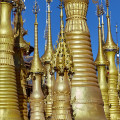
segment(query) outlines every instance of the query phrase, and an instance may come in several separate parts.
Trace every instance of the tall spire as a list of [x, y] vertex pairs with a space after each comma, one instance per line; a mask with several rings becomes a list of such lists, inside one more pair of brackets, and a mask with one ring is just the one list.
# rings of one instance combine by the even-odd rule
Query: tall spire
[[36, 1], [36, 0], [35, 1], [35, 6], [33, 8], [33, 12], [35, 15], [34, 31], [34, 54], [31, 67], [31, 72], [35, 73], [39, 72], [37, 73], [41, 72], [42, 73], [43, 72], [43, 68], [39, 57], [38, 46], [38, 28], [37, 15], [39, 11], [39, 7]]
[[99, 4], [97, 7], [97, 14], [99, 23], [98, 28], [99, 42], [99, 46], [97, 58], [96, 57], [95, 63], [97, 68], [98, 74], [98, 80], [101, 91], [104, 104], [104, 109], [107, 120], [109, 120], [109, 111], [108, 96], [108, 87], [106, 79], [106, 66], [108, 65], [108, 61], [106, 59], [103, 49], [102, 39], [101, 26], [100, 21], [101, 9], [99, 8]]
[[103, 49], [102, 40], [101, 26], [100, 21], [101, 9], [99, 8], [99, 4], [97, 7], [97, 14], [99, 23], [98, 27], [98, 31], [99, 37], [98, 35], [99, 39], [99, 46], [98, 53], [97, 57], [95, 61], [96, 65], [108, 65], [108, 62], [105, 57]]
[[46, 16], [47, 20], [47, 37], [46, 35], [47, 41], [46, 39], [47, 43], [45, 47], [46, 47], [46, 48], [45, 52], [41, 59], [43, 64], [44, 64], [44, 65], [46, 69], [47, 76], [45, 80], [46, 82], [45, 86], [46, 86], [47, 91], [48, 91], [45, 96], [46, 96], [45, 101], [46, 101], [45, 106], [45, 111], [46, 119], [52, 115], [52, 111], [53, 99], [53, 90], [55, 78], [54, 74], [51, 72], [50, 74], [50, 62], [52, 57], [53, 51], [54, 53], [52, 43], [51, 27], [51, 18], [50, 3], [53, 1], [51, 0], [46, 0], [47, 6], [47, 18]]
[[117, 45], [114, 43], [111, 32], [111, 27], [109, 13], [109, 0], [106, 0], [107, 13], [106, 18], [107, 16], [107, 26], [108, 30], [106, 44], [105, 42], [104, 49], [107, 50], [117, 50]]
[[48, 37], [48, 15], [47, 8], [48, 6], [46, 1], [46, 24], [44, 33], [45, 43], [45, 52], [46, 50]]
[[30, 71], [32, 78], [32, 85], [33, 83], [32, 94], [30, 95], [30, 99], [31, 115], [30, 120], [45, 120], [44, 113], [44, 97], [41, 86], [42, 74], [43, 76], [44, 69], [42, 65], [39, 57], [38, 48], [38, 30], [37, 15], [39, 11], [39, 7], [36, 1], [36, 0], [35, 1], [35, 6], [33, 8], [33, 12], [35, 15], [34, 31], [34, 54], [32, 62], [31, 70]]
[[63, 14], [63, 10], [62, 0], [61, 0], [60, 9], [61, 9], [60, 16], [60, 33], [58, 46], [56, 52], [53, 56], [52, 62], [52, 66], [57, 72], [57, 76], [54, 87], [54, 92], [53, 107], [52, 120], [61, 120], [59, 119], [68, 120], [72, 120], [71, 112], [70, 101], [70, 84], [68, 78], [68, 73], [73, 72], [72, 69], [73, 65], [72, 56], [71, 56], [68, 48], [67, 47], [64, 36], [64, 31]]
[[107, 24], [108, 30], [107, 39], [105, 45], [104, 44], [105, 53], [110, 64], [109, 65], [108, 83], [108, 89], [109, 101], [110, 109], [109, 107], [110, 114], [110, 118], [111, 120], [115, 120], [120, 119], [120, 109], [119, 102], [117, 86], [118, 82], [118, 73], [115, 62], [115, 57], [117, 50], [118, 49], [116, 44], [114, 42], [112, 38], [111, 29], [109, 14], [109, 0], [106, 0], [107, 14]]
[[48, 31], [46, 32], [48, 32], [47, 36], [48, 34], [47, 39], [47, 43], [46, 50], [44, 54], [41, 59], [42, 59], [42, 62], [50, 62], [52, 53], [53, 53], [52, 39], [51, 32], [51, 19], [50, 12], [51, 14], [50, 7], [50, 2], [51, 4], [52, 0], [46, 0], [46, 1], [48, 5], [48, 12], [47, 10], [48, 16]]
[[[64, 38], [64, 27], [63, 14], [63, 9], [62, 0], [61, 1], [61, 5], [59, 6], [61, 10], [60, 15], [60, 39], [59, 40], [63, 40]], [[60, 42], [61, 42], [62, 41], [60, 41]]]

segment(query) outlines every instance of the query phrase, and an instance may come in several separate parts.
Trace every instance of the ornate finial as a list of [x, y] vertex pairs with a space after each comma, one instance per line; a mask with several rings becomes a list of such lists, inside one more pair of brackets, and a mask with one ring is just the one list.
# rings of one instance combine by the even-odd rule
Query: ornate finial
[[104, 29], [104, 16], [103, 16], [105, 12], [103, 5], [103, 1], [101, 0], [101, 5], [100, 6], [102, 18], [102, 38], [103, 44], [105, 44], [105, 40]]
[[36, 0], [35, 1], [35, 6], [33, 8], [33, 12], [35, 15], [34, 31], [34, 54], [31, 67], [31, 73], [38, 73], [43, 74], [43, 72], [45, 72], [40, 60], [39, 56], [38, 47], [38, 27], [37, 18], [37, 14], [39, 11], [39, 7], [36, 1]]
[[100, 17], [101, 16], [101, 12], [100, 5], [97, 5], [97, 16]]
[[36, 0], [35, 1], [35, 6], [33, 6], [33, 10], [32, 10], [34, 14], [38, 14], [39, 10], [40, 12], [39, 6]]
[[110, 1], [106, 0], [107, 13], [106, 18], [107, 16], [107, 25], [108, 31], [106, 43], [105, 42], [104, 49], [107, 50], [115, 50], [116, 52], [117, 49], [117, 45], [114, 43], [111, 32], [111, 27], [109, 13], [109, 2]]
[[41, 59], [44, 64], [47, 63], [49, 63], [51, 61], [51, 57], [53, 53], [52, 39], [51, 30], [51, 16], [50, 3], [53, 1], [51, 0], [46, 0], [47, 4], [46, 3], [47, 8], [46, 6], [47, 12], [46, 19], [47, 19], [46, 23], [47, 21], [46, 25], [47, 29], [46, 27], [46, 33], [47, 37], [46, 35], [46, 40], [47, 44], [46, 45], [46, 49], [44, 54]]
[[[11, 0], [13, 5], [14, 9], [14, 12], [16, 12], [18, 8], [19, 11], [24, 11], [26, 8], [25, 3], [24, 5], [25, 1], [26, 0]], [[10, 1], [10, 0], [9, 0], [9, 1]]]
[[109, 15], [109, 0], [106, 0], [107, 14], [106, 16], [108, 19]]
[[60, 0], [61, 1], [61, 5], [60, 3], [59, 8], [61, 9], [60, 16], [60, 36], [59, 40], [62, 41], [64, 40], [64, 27], [63, 14], [63, 2], [64, 1]]
[[102, 16], [104, 13], [105, 13], [103, 4], [102, 0], [101, 1], [101, 5], [100, 6]]
[[64, 29], [63, 14], [63, 7], [62, 0], [60, 0], [61, 2], [60, 6], [58, 7], [61, 9], [60, 16], [60, 20], [61, 18], [60, 23], [60, 29], [59, 42], [57, 46], [57, 49], [54, 55], [53, 54], [53, 59], [52, 59], [54, 64], [52, 64], [52, 66], [59, 74], [63, 75], [66, 70], [69, 72], [67, 73], [73, 74], [73, 64], [72, 57], [70, 53], [70, 51], [67, 47], [64, 34]]
[[47, 3], [49, 3], [53, 1], [54, 0], [46, 0]]
[[106, 7], [109, 7], [109, 0], [106, 0]]
[[107, 65], [108, 63], [108, 61], [106, 60], [104, 52], [103, 53], [102, 39], [101, 25], [100, 22], [101, 10], [99, 5], [97, 5], [97, 13], [99, 25], [98, 26], [98, 32], [99, 42], [99, 46], [98, 53], [97, 57], [95, 61], [96, 66]]

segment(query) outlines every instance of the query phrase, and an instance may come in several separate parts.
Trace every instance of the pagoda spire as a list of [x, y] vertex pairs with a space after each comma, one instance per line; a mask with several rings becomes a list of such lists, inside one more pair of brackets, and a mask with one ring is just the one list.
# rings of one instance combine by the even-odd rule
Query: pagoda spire
[[50, 3], [53, 1], [51, 0], [46, 0], [48, 7], [47, 14], [48, 12], [47, 16], [48, 15], [47, 17], [48, 21], [47, 20], [48, 24], [47, 22], [48, 26], [47, 37], [47, 43], [46, 50], [44, 54], [41, 59], [42, 59], [42, 62], [50, 62], [52, 53], [53, 53], [52, 39], [51, 30], [51, 17], [50, 12], [51, 14], [50, 7]]
[[52, 72], [50, 72], [50, 64], [52, 56], [53, 52], [54, 54], [52, 43], [51, 27], [51, 16], [50, 3], [53, 1], [51, 0], [46, 0], [47, 6], [47, 18], [46, 16], [47, 20], [47, 37], [46, 35], [47, 41], [47, 45], [45, 46], [46, 48], [45, 52], [41, 59], [43, 64], [44, 64], [44, 65], [46, 69], [47, 76], [45, 80], [46, 82], [45, 86], [47, 87], [44, 89], [48, 89], [45, 91], [48, 91], [45, 96], [46, 96], [45, 101], [45, 111], [46, 119], [50, 117], [51, 117], [52, 113], [53, 97], [53, 89], [55, 78], [54, 73]]
[[36, 0], [35, 1], [35, 6], [33, 8], [33, 12], [35, 15], [34, 31], [34, 54], [31, 67], [31, 72], [38, 73], [36, 72], [40, 73], [38, 72], [43, 72], [43, 68], [39, 57], [38, 46], [38, 28], [37, 15], [39, 11], [39, 8]]
[[95, 63], [98, 65], [107, 65], [108, 63], [108, 62], [105, 57], [103, 49], [102, 40], [102, 36], [101, 27], [100, 20], [101, 12], [99, 4], [97, 7], [97, 13], [99, 25], [98, 26], [98, 31], [99, 37], [98, 35], [99, 39], [99, 46], [97, 58], [96, 57]]
[[110, 64], [109, 65], [108, 83], [108, 90], [109, 100], [110, 110], [109, 108], [110, 114], [110, 118], [111, 120], [115, 120], [120, 119], [120, 109], [118, 97], [118, 92], [117, 88], [118, 82], [118, 73], [115, 62], [115, 57], [117, 50], [118, 49], [116, 44], [114, 43], [111, 32], [111, 28], [109, 14], [109, 0], [106, 0], [107, 14], [107, 24], [108, 30], [107, 39], [105, 44], [103, 48], [104, 48], [105, 52], [105, 53]]
[[60, 9], [61, 10], [60, 15], [60, 30], [59, 41], [58, 46], [54, 55], [53, 54], [52, 65], [53, 69], [57, 72], [57, 76], [54, 87], [53, 107], [52, 120], [61, 120], [59, 119], [68, 120], [72, 120], [71, 108], [70, 101], [70, 92], [71, 94], [69, 79], [68, 81], [68, 76], [73, 72], [72, 67], [73, 69], [73, 64], [72, 57], [68, 48], [67, 47], [65, 40], [64, 31], [63, 14], [63, 9], [62, 0], [61, 0]]
[[98, 80], [101, 91], [104, 104], [104, 109], [107, 120], [111, 119], [110, 118], [109, 114], [109, 110], [108, 95], [108, 85], [106, 79], [106, 67], [108, 64], [108, 60], [107, 62], [106, 57], [103, 50], [102, 35], [101, 29], [100, 18], [101, 14], [101, 10], [98, 4], [97, 9], [97, 14], [99, 23], [98, 28], [99, 45], [98, 54], [96, 59], [95, 62], [98, 72]]
[[116, 50], [117, 52], [117, 45], [114, 43], [111, 32], [111, 26], [109, 12], [109, 0], [106, 0], [107, 14], [106, 16], [107, 20], [107, 28], [108, 30], [106, 44], [105, 42], [104, 49], [107, 50]]
[[42, 77], [44, 70], [43, 66], [42, 65], [39, 57], [38, 48], [38, 30], [37, 15], [39, 11], [39, 7], [36, 0], [35, 1], [35, 6], [33, 8], [33, 12], [35, 15], [34, 31], [34, 54], [33, 58], [30, 72], [32, 77], [33, 88], [32, 88], [33, 90], [31, 95], [30, 96], [30, 102], [31, 112], [31, 116], [30, 120], [45, 120], [44, 113], [44, 97], [41, 87], [41, 83]]

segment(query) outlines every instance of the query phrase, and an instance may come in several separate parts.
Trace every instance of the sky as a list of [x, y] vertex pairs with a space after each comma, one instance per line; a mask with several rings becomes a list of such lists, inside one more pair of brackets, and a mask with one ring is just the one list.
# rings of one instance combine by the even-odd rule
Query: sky
[[[92, 49], [94, 60], [95, 60], [97, 55], [98, 49], [98, 19], [96, 15], [96, 4], [93, 4], [92, 0], [89, 0], [89, 4], [87, 16], [87, 22], [90, 33], [91, 39]], [[26, 0], [25, 3], [26, 9], [22, 14], [25, 21], [24, 25], [24, 29], [28, 30], [28, 34], [23, 38], [28, 42], [30, 42], [31, 45], [34, 46], [34, 26], [35, 16], [32, 11], [34, 3], [34, 0]], [[40, 11], [38, 14], [38, 44], [40, 57], [44, 54], [45, 44], [44, 32], [46, 24], [46, 0], [37, 0], [37, 1], [39, 5]], [[51, 14], [51, 25], [52, 37], [52, 41], [53, 45], [56, 45], [56, 41], [58, 38], [58, 34], [60, 30], [60, 10], [58, 7], [60, 3], [60, 1], [58, 0], [53, 0], [53, 1], [51, 4], [51, 9], [52, 13]], [[111, 12], [110, 11], [111, 21], [111, 25], [112, 35], [115, 42], [116, 42], [116, 29], [115, 27], [117, 23], [118, 25], [118, 40], [120, 41], [120, 20], [120, 9], [119, 4], [120, 6], [120, 0], [110, 0], [110, 5], [109, 9]], [[105, 40], [107, 36], [107, 25], [106, 14], [104, 15], [105, 31]], [[64, 25], [66, 21], [65, 11], [64, 12]], [[106, 11], [105, 2], [105, 0], [103, 0], [104, 6], [105, 11]], [[120, 42], [119, 43], [120, 45]]]

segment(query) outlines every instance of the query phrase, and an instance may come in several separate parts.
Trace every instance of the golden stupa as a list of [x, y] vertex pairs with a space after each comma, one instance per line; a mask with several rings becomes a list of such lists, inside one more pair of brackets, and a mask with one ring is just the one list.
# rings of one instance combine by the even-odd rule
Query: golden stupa
[[[27, 31], [23, 27], [24, 22], [22, 14], [26, 7], [25, 8], [24, 0], [0, 0], [0, 120], [120, 120], [120, 99], [119, 60], [119, 46], [113, 41], [111, 29], [111, 25], [109, 13], [109, 0], [106, 0], [107, 16], [106, 14], [107, 22], [107, 38], [105, 42], [105, 28], [103, 16], [105, 12], [103, 7], [103, 3], [101, 0], [101, 6], [99, 0], [92, 0], [97, 6], [98, 28], [98, 41], [99, 45], [98, 49], [98, 53], [95, 61], [94, 61], [92, 52], [89, 28], [88, 28], [86, 15], [87, 15], [89, 0], [58, 0], [60, 3], [59, 7], [60, 9], [60, 31], [58, 37], [57, 47], [53, 49], [52, 40], [52, 30], [51, 23], [55, 21], [51, 21], [51, 15], [50, 4], [55, 1], [50, 0], [46, 0], [46, 26], [45, 37], [46, 41], [45, 46], [45, 51], [41, 58], [39, 57], [38, 28], [39, 22], [38, 18], [39, 6], [36, 0], [35, 1], [35, 5], [33, 7], [33, 13], [35, 14], [34, 31], [34, 51], [33, 58], [30, 54], [33, 50], [29, 43], [24, 40], [24, 36], [27, 35]], [[66, 19], [66, 24], [64, 29], [63, 10], [65, 7]], [[11, 10], [14, 14], [13, 19], [13, 25], [11, 25], [12, 21], [11, 18]], [[117, 67], [116, 69], [115, 56], [117, 52]], [[117, 35], [117, 29], [116, 32]]]

